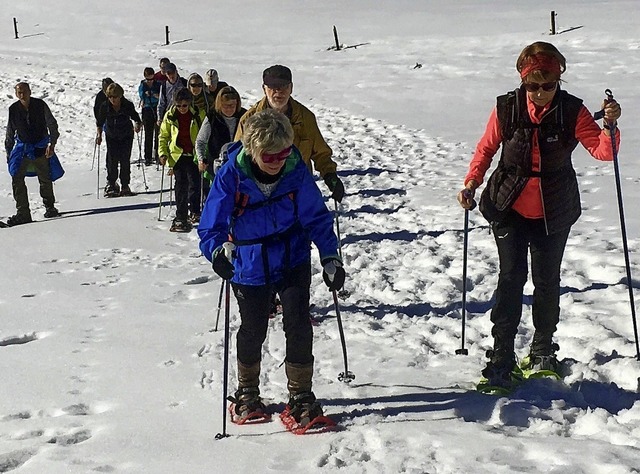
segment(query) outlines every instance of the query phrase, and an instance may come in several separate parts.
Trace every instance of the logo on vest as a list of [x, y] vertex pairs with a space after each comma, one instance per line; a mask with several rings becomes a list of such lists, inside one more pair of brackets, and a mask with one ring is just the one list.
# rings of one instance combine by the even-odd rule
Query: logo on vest
[[556, 135], [552, 137], [547, 137], [546, 141], [549, 143], [553, 143], [559, 141], [559, 139], [558, 135]]

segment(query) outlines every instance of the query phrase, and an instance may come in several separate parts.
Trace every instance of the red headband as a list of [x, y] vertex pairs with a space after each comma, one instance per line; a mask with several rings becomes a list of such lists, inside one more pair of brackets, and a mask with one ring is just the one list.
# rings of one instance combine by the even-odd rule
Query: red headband
[[527, 58], [521, 66], [520, 74], [522, 79], [526, 78], [531, 72], [538, 71], [543, 71], [555, 74], [559, 78], [561, 74], [561, 66], [559, 61], [556, 57], [541, 53], [538, 53]]

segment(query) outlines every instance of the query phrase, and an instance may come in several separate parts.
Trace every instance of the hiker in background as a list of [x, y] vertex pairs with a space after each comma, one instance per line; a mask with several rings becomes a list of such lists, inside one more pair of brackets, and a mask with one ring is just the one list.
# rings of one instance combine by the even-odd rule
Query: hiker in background
[[[263, 110], [246, 121], [241, 146], [233, 146], [228, 160], [218, 172], [206, 203], [198, 230], [201, 252], [212, 264], [215, 272], [223, 279], [230, 280], [239, 308], [241, 322], [237, 335], [237, 363], [238, 385], [231, 404], [232, 422], [241, 423], [248, 418], [261, 417], [265, 409], [259, 390], [262, 350], [268, 328], [271, 295], [277, 290], [281, 296], [283, 308], [283, 325], [286, 337], [285, 368], [289, 398], [286, 410], [299, 424], [307, 424], [324, 413], [312, 390], [313, 368], [313, 334], [309, 314], [309, 300], [311, 280], [311, 241], [317, 247], [323, 267], [323, 278], [332, 291], [342, 287], [345, 277], [337, 249], [338, 243], [333, 228], [333, 219], [314, 180], [293, 144], [294, 134], [288, 117], [274, 110]], [[228, 240], [236, 245], [232, 261], [228, 260], [222, 246]], [[329, 265], [336, 269], [334, 279], [328, 277]]]
[[172, 63], [168, 63], [165, 67], [165, 72], [167, 77], [166, 81], [162, 83], [158, 105], [157, 109], [158, 125], [160, 125], [168, 108], [173, 105], [173, 100], [177, 92], [181, 89], [186, 88], [188, 82], [178, 74], [176, 66]]
[[332, 198], [339, 202], [343, 199], [345, 191], [343, 183], [336, 174], [337, 165], [332, 159], [332, 151], [325, 141], [318, 127], [315, 115], [304, 106], [291, 97], [293, 87], [291, 70], [287, 67], [280, 65], [275, 65], [263, 70], [263, 89], [265, 96], [259, 102], [249, 109], [240, 121], [235, 138], [237, 140], [241, 139], [243, 132], [243, 125], [246, 120], [257, 112], [270, 108], [274, 109], [286, 115], [291, 122], [294, 132], [294, 144], [300, 151], [303, 160], [312, 172], [312, 165], [321, 176], [332, 194]]
[[213, 103], [218, 94], [224, 87], [229, 85], [225, 82], [219, 80], [218, 72], [214, 69], [209, 69], [205, 74], [205, 83], [207, 87], [206, 91], [210, 99], [209, 103]]
[[235, 135], [239, 121], [246, 111], [242, 106], [239, 93], [232, 86], [225, 86], [216, 97], [213, 109], [209, 111], [201, 126], [196, 142], [196, 152], [199, 171], [205, 175], [202, 181], [204, 187], [202, 191], [205, 200], [215, 173], [214, 164], [219, 158], [223, 146], [231, 141]]
[[154, 73], [153, 68], [148, 67], [144, 69], [144, 80], [141, 81], [138, 88], [138, 92], [140, 99], [142, 120], [145, 134], [144, 147], [145, 165], [150, 166], [157, 158], [157, 147], [159, 127], [157, 123], [157, 107], [159, 98], [161, 83], [154, 79]]
[[107, 87], [114, 82], [111, 78], [107, 77], [102, 79], [101, 85], [101, 89], [96, 95], [94, 101], [94, 107], [93, 109], [94, 113], [94, 117], [97, 121], [99, 111], [102, 105], [107, 102], [107, 98], [106, 91]]
[[213, 101], [209, 102], [210, 100], [204, 89], [204, 83], [202, 77], [196, 73], [192, 73], [187, 80], [187, 86], [193, 97], [193, 106], [206, 114], [213, 105]]
[[[490, 385], [505, 387], [511, 386], [511, 373], [516, 365], [514, 342], [522, 316], [523, 290], [528, 274], [528, 255], [530, 251], [532, 280], [534, 286], [532, 310], [534, 333], [529, 355], [521, 366], [526, 369], [557, 371], [556, 351], [560, 348], [552, 341], [559, 321], [560, 272], [564, 249], [572, 226], [582, 213], [576, 174], [571, 161], [572, 152], [579, 142], [596, 160], [613, 161], [610, 130], [621, 114], [620, 106], [613, 100], [604, 103], [604, 122], [602, 130], [580, 99], [561, 89], [561, 76], [567, 67], [565, 57], [551, 43], [537, 42], [524, 48], [515, 63], [521, 82], [520, 87], [514, 91], [498, 97], [496, 107], [491, 114], [485, 132], [477, 146], [464, 182], [464, 189], [458, 193], [458, 200], [463, 208], [470, 209], [475, 192], [481, 184], [495, 154], [502, 147], [500, 159], [481, 196], [479, 209], [490, 223], [497, 247], [500, 267], [495, 303], [491, 311], [493, 350], [486, 352], [490, 360], [482, 373]], [[619, 143], [619, 132], [616, 127], [615, 141]]]
[[165, 57], [160, 59], [159, 64], [159, 71], [157, 71], [154, 75], [154, 79], [159, 82], [163, 83], [167, 80], [166, 71], [166, 67], [171, 61], [167, 58]]
[[[134, 135], [134, 130], [137, 134], [142, 128], [142, 122], [132, 102], [123, 97], [124, 92], [122, 87], [117, 82], [108, 86], [106, 93], [109, 101], [102, 105], [98, 117], [96, 143], [101, 146], [103, 127], [105, 132], [107, 147], [106, 165], [107, 169], [107, 184], [104, 190], [104, 197], [129, 196], [133, 194], [129, 186], [130, 182], [130, 161]], [[119, 176], [121, 189], [117, 182]]]
[[187, 89], [183, 88], [176, 92], [174, 103], [168, 110], [160, 128], [159, 143], [159, 158], [162, 165], [166, 165], [172, 169], [175, 180], [176, 214], [169, 231], [176, 232], [189, 232], [192, 228], [192, 224], [198, 222], [200, 218], [200, 182], [198, 168], [194, 161], [195, 143], [203, 117], [192, 105], [192, 93]]
[[25, 177], [37, 175], [40, 187], [40, 192], [45, 208], [44, 218], [56, 217], [60, 214], [55, 206], [55, 199], [52, 182], [61, 177], [64, 173], [55, 153], [55, 147], [59, 136], [58, 125], [48, 106], [43, 100], [31, 97], [31, 90], [29, 84], [25, 82], [20, 82], [15, 87], [15, 94], [18, 100], [9, 107], [8, 120], [6, 131], [5, 146], [9, 171], [12, 178], [12, 188], [17, 210], [16, 214], [8, 219], [7, 224], [13, 226], [32, 222], [29, 204], [28, 191], [25, 182]]

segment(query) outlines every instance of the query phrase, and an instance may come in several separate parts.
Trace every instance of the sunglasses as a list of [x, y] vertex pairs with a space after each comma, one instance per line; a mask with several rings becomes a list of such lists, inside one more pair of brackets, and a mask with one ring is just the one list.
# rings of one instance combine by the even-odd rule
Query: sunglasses
[[541, 84], [535, 83], [524, 83], [523, 86], [527, 92], [536, 92], [541, 89], [546, 92], [553, 91], [557, 86], [557, 81], [549, 82]]
[[176, 108], [180, 109], [184, 109], [189, 107], [189, 104], [176, 104]]
[[284, 161], [290, 156], [292, 147], [290, 146], [279, 152], [275, 153], [263, 153], [261, 156], [262, 161], [269, 164]]
[[153, 81], [154, 79], [154, 77], [145, 77], [145, 80], [148, 81]]
[[199, 87], [199, 88], [203, 87], [203, 83], [190, 83], [189, 86], [192, 87]]

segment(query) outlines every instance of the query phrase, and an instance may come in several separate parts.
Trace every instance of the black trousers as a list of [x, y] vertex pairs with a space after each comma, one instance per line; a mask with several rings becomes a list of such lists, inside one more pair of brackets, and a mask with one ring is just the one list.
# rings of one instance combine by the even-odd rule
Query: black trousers
[[237, 335], [237, 357], [240, 362], [246, 365], [251, 365], [261, 361], [262, 346], [266, 338], [268, 325], [271, 296], [276, 290], [280, 296], [283, 310], [283, 325], [286, 341], [286, 361], [298, 364], [308, 364], [313, 362], [312, 348], [313, 334], [310, 318], [309, 307], [311, 276], [311, 263], [305, 263], [290, 270], [280, 282], [271, 285], [251, 286], [236, 284], [232, 285], [239, 307], [241, 319], [241, 325]]
[[537, 334], [549, 336], [553, 335], [559, 322], [560, 272], [563, 255], [570, 229], [547, 235], [543, 219], [527, 219], [513, 211], [502, 221], [492, 227], [499, 254], [500, 270], [495, 304], [490, 315], [493, 326], [492, 333], [495, 338], [512, 343], [517, 333], [522, 314], [523, 288], [527, 280], [528, 272], [528, 254], [530, 250], [532, 279], [534, 286], [532, 313], [535, 330]]
[[176, 219], [187, 220], [189, 211], [200, 214], [200, 176], [197, 165], [193, 162], [193, 156], [189, 155], [182, 155], [173, 167], [175, 184], [176, 214]]
[[145, 139], [144, 140], [144, 154], [145, 164], [150, 165], [156, 160], [157, 156], [159, 126], [157, 124], [156, 109], [149, 107], [142, 108], [142, 119]]
[[130, 182], [130, 163], [133, 141], [133, 135], [123, 139], [112, 138], [107, 135], [106, 139], [107, 147], [106, 165], [107, 171], [107, 180], [109, 184], [114, 185], [119, 177], [121, 186], [128, 186]]

